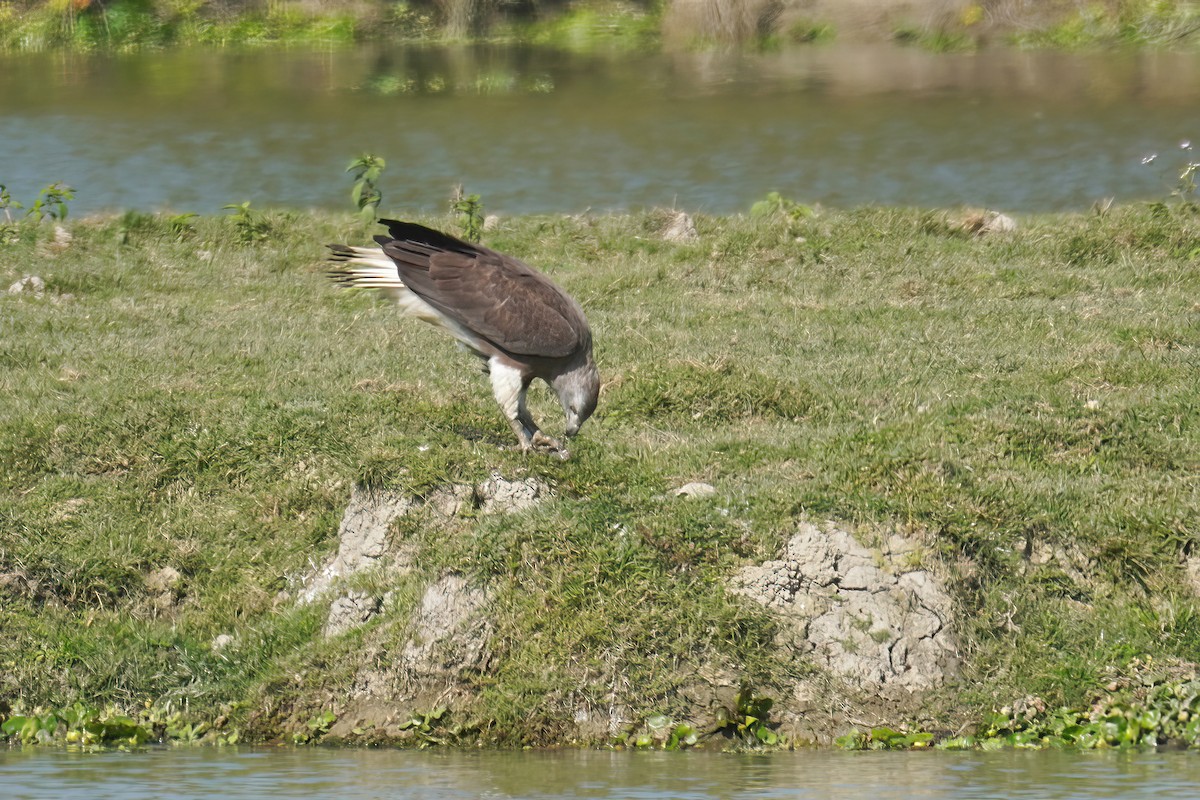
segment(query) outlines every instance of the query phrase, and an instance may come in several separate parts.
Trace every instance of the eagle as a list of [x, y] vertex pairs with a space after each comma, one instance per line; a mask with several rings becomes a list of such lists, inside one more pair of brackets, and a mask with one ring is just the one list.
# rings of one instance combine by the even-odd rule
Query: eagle
[[566, 457], [564, 446], [540, 430], [526, 406], [526, 394], [534, 378], [544, 380], [556, 394], [566, 419], [565, 435], [572, 438], [596, 408], [601, 380], [593, 356], [591, 329], [579, 303], [542, 273], [518, 259], [415, 223], [383, 219], [389, 234], [374, 237], [380, 248], [365, 248], [330, 243], [328, 276], [341, 286], [374, 289], [397, 304], [403, 313], [441, 328], [485, 362], [484, 371], [489, 375], [494, 396], [523, 449], [550, 452]]

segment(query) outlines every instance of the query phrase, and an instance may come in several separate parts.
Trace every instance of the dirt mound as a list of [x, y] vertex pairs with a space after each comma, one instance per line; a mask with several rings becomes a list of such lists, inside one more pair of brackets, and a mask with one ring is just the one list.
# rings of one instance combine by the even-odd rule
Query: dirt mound
[[[515, 512], [532, 506], [549, 493], [548, 487], [532, 478], [509, 480], [496, 473], [476, 486], [451, 486], [439, 490], [424, 500], [389, 491], [355, 487], [340, 525], [338, 553], [304, 582], [297, 595], [299, 603], [310, 603], [335, 591], [351, 577], [364, 572], [380, 573], [396, 577], [412, 572], [418, 553], [414, 543], [391, 536], [392, 527], [397, 519], [426, 508], [437, 518], [453, 518], [469, 513], [490, 514]], [[386, 598], [358, 589], [344, 591], [332, 601], [324, 631], [325, 637], [336, 636], [363, 624], [382, 611]]]

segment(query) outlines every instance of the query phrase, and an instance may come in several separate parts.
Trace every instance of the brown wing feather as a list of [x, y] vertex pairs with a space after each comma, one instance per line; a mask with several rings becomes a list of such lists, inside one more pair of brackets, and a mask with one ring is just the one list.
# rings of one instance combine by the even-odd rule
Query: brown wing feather
[[451, 251], [441, 250], [441, 244], [408, 240], [389, 240], [383, 244], [384, 252], [396, 262], [399, 273], [406, 286], [440, 311], [505, 351], [513, 354], [549, 358], [565, 358], [586, 344], [589, 335], [586, 321], [578, 305], [545, 276], [518, 260], [480, 246], [468, 246]]

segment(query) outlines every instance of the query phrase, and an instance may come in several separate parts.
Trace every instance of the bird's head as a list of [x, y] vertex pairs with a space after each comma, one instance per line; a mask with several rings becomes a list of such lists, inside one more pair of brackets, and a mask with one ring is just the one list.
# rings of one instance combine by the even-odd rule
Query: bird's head
[[551, 384], [560, 402], [566, 418], [565, 434], [569, 437], [575, 436], [584, 422], [591, 416], [597, 405], [601, 378], [594, 362], [589, 356], [584, 363], [558, 376]]

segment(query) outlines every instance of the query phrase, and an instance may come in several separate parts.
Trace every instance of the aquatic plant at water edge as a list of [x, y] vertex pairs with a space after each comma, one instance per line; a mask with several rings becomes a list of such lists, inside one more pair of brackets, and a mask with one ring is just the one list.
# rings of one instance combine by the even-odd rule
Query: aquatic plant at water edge
[[422, 748], [446, 743], [448, 734], [452, 731], [441, 731], [448, 711], [446, 706], [438, 706], [428, 710], [411, 712], [407, 720], [399, 725], [400, 731], [409, 731], [418, 740], [418, 747]]
[[750, 746], [773, 746], [779, 743], [779, 737], [769, 720], [770, 711], [774, 704], [774, 699], [758, 695], [752, 687], [744, 686], [737, 693], [732, 715], [725, 709], [717, 715], [723, 722], [721, 730]]
[[[1190, 669], [1180, 678], [1181, 667], [1161, 668], [1150, 658], [1134, 659], [1117, 678], [1109, 683], [1090, 707], [1049, 707], [1042, 699], [1032, 695], [988, 713], [973, 734], [941, 738], [932, 746], [946, 750], [1019, 748], [1026, 749], [1059, 748], [1096, 749], [1171, 746], [1195, 747], [1200, 744], [1200, 681]], [[850, 750], [905, 749], [925, 747], [934, 742], [934, 734], [923, 731], [910, 732], [881, 727], [866, 732], [855, 730], [836, 739], [837, 746]]]
[[293, 741], [296, 745], [316, 742], [328, 732], [337, 719], [337, 715], [327, 710], [312, 717], [306, 722], [304, 730], [300, 730], [293, 734]]
[[82, 702], [50, 710], [44, 709], [22, 710], [19, 706], [6, 717], [0, 715], [0, 743], [7, 739], [16, 743], [80, 746], [89, 748], [134, 747], [152, 742], [187, 743], [234, 744], [240, 739], [237, 729], [223, 729], [224, 716], [213, 723], [188, 719], [181, 712], [148, 704], [134, 713], [127, 713], [116, 706], [98, 707]]
[[855, 730], [836, 739], [835, 744], [842, 749], [851, 750], [891, 750], [921, 748], [928, 746], [934, 740], [934, 734], [926, 732], [908, 732], [881, 726], [865, 732]]
[[[637, 734], [633, 737], [631, 745], [637, 749], [649, 749], [660, 748], [667, 751], [674, 751], [696, 746], [700, 739], [700, 732], [692, 725], [686, 722], [674, 722], [664, 714], [655, 714], [646, 719], [646, 731]], [[617, 744], [625, 744], [622, 740]]]

